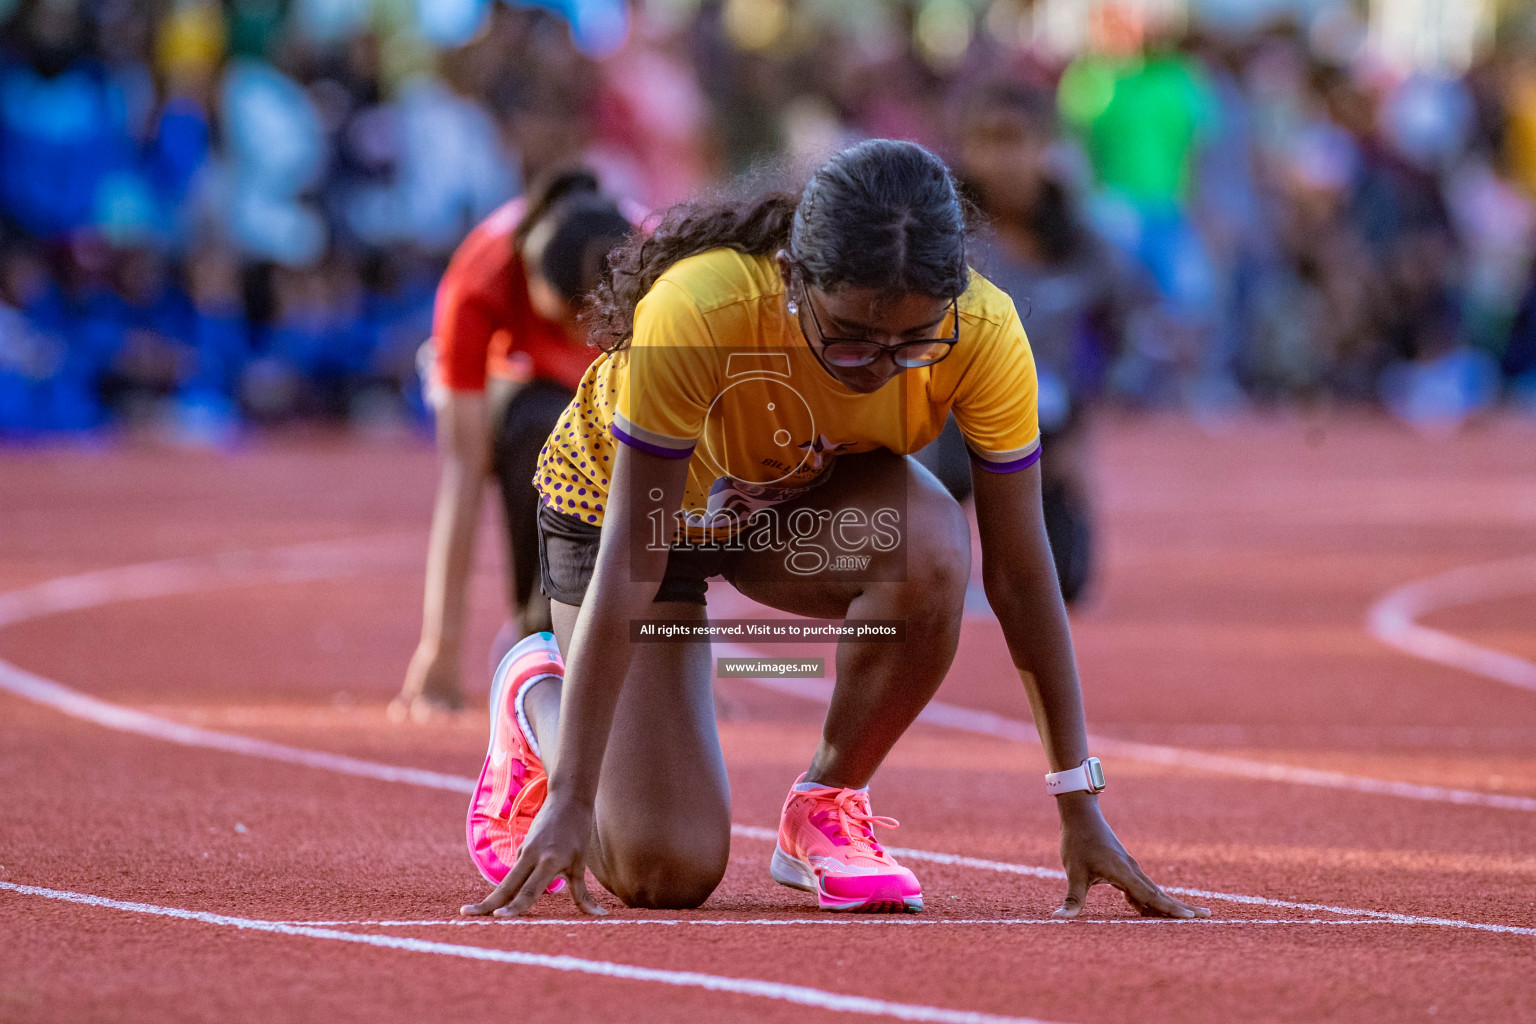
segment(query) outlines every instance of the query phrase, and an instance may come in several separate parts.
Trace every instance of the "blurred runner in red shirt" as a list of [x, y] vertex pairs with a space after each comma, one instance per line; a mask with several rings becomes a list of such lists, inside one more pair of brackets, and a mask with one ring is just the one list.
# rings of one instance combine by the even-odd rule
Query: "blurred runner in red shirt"
[[437, 293], [429, 384], [442, 467], [431, 531], [421, 640], [391, 712], [395, 718], [418, 717], [463, 705], [459, 671], [471, 563], [483, 480], [492, 472], [499, 481], [507, 529], [512, 637], [550, 628], [548, 599], [537, 591], [537, 493], [531, 484], [538, 455], [586, 368], [600, 352], [590, 345], [579, 317], [586, 294], [598, 283], [608, 253], [630, 233], [639, 214], [600, 192], [596, 176], [586, 169], [561, 171], [491, 214], [463, 240], [444, 275]]

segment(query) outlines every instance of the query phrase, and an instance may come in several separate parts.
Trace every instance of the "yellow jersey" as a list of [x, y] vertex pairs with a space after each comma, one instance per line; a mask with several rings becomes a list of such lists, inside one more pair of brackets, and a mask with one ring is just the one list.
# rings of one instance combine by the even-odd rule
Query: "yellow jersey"
[[[911, 454], [936, 439], [952, 410], [977, 467], [1000, 474], [1025, 469], [1040, 457], [1034, 358], [1012, 299], [974, 271], [958, 303], [959, 339], [948, 357], [936, 365], [903, 371], [875, 393], [861, 394], [846, 388], [823, 369], [787, 308], [784, 285], [773, 259], [720, 248], [680, 261], [665, 272], [636, 306], [632, 345], [599, 358], [589, 367], [541, 453], [534, 482], [546, 506], [590, 524], [601, 525], [617, 442], [663, 457], [690, 460], [679, 540], [699, 541], [729, 537], [758, 509], [798, 497], [827, 478], [837, 455], [882, 449]], [[947, 319], [942, 334], [954, 331]]]

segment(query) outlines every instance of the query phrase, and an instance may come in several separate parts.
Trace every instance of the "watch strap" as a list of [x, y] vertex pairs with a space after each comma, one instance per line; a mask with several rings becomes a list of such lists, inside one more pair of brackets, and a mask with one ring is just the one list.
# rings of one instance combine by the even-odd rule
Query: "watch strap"
[[1092, 793], [1100, 792], [1105, 788], [1103, 770], [1097, 758], [1089, 758], [1077, 767], [1045, 775], [1046, 788], [1050, 795], [1057, 796], [1073, 792], [1084, 791]]

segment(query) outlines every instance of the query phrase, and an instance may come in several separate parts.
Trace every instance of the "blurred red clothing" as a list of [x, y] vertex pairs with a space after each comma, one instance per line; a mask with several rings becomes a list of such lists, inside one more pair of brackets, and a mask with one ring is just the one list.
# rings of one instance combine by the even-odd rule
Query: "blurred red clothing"
[[438, 287], [434, 318], [437, 369], [441, 383], [452, 391], [484, 391], [488, 376], [517, 380], [550, 379], [574, 391], [587, 367], [601, 353], [597, 347], [571, 340], [560, 325], [540, 317], [531, 307], [524, 264], [512, 238], [526, 206], [521, 197], [502, 205], [471, 231], [457, 249]]

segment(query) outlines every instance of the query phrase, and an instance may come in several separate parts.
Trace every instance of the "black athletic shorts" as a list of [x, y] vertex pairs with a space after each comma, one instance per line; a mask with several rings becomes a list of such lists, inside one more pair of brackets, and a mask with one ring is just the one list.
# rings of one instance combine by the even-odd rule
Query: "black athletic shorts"
[[[538, 510], [539, 537], [538, 542], [543, 591], [551, 600], [578, 606], [582, 603], [594, 570], [601, 531], [600, 527], [561, 513], [541, 504]], [[729, 576], [740, 551], [675, 544], [670, 551], [667, 566], [654, 602], [680, 601], [700, 605], [706, 605], [707, 580], [714, 576]]]

